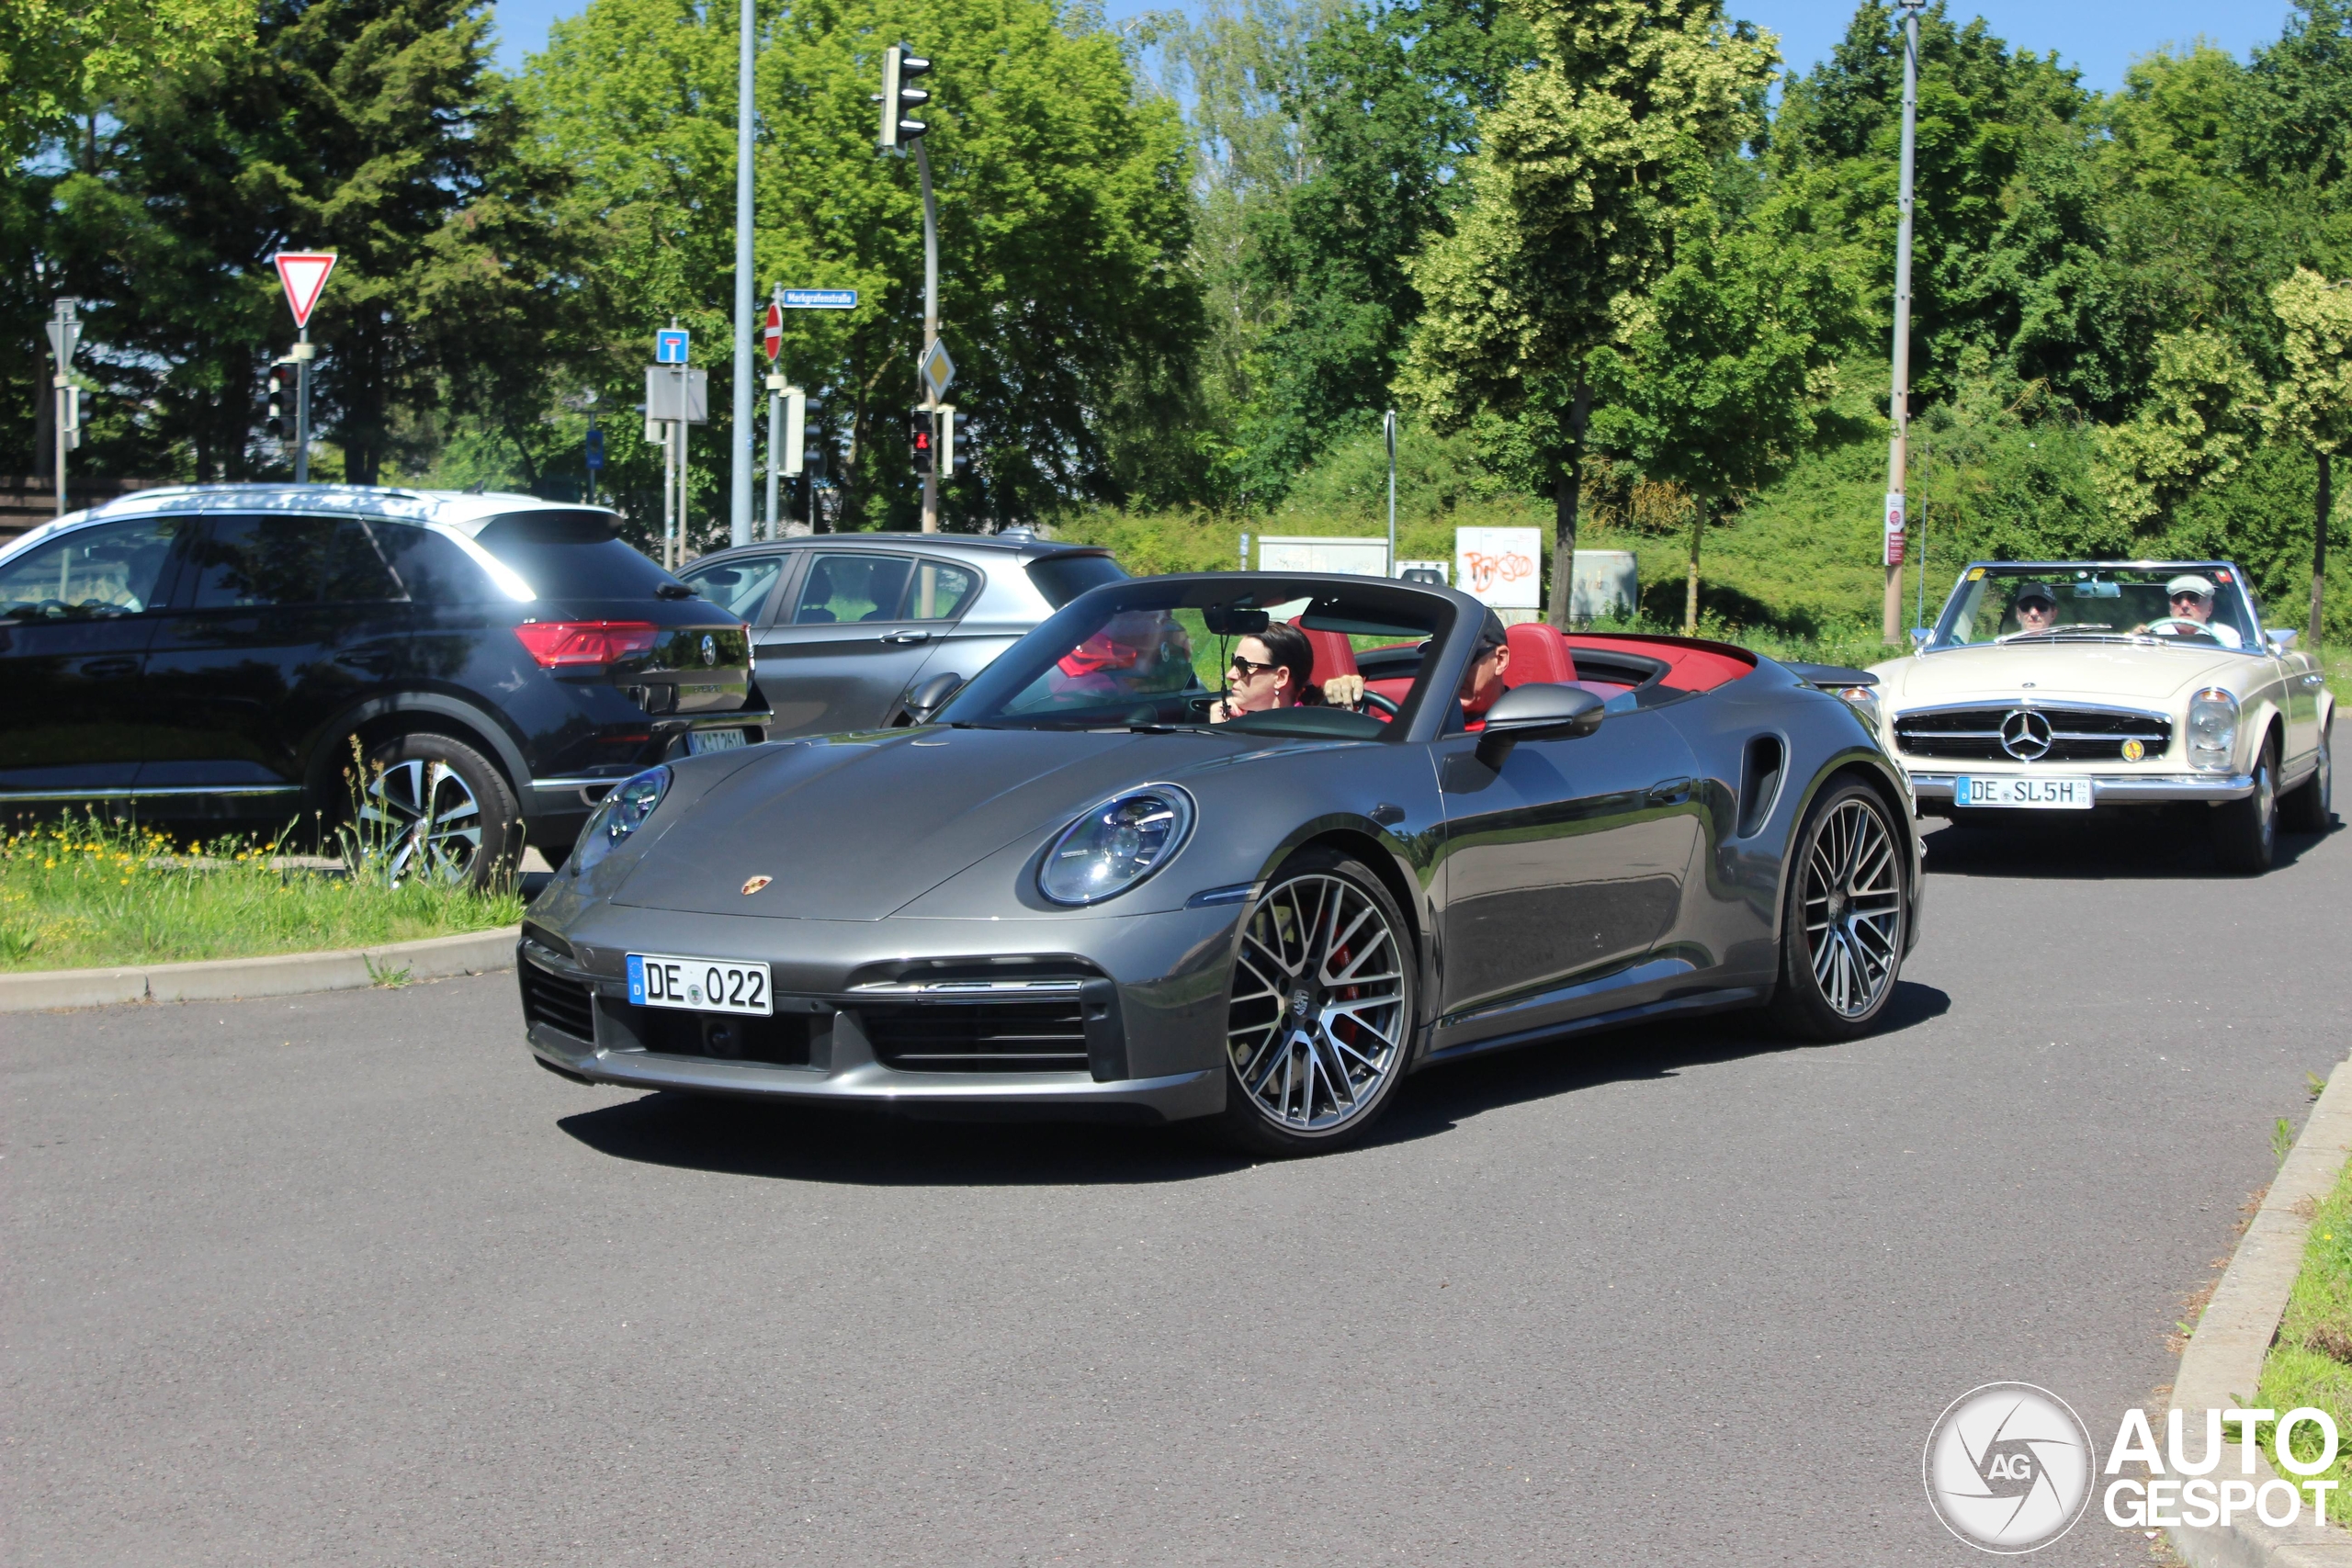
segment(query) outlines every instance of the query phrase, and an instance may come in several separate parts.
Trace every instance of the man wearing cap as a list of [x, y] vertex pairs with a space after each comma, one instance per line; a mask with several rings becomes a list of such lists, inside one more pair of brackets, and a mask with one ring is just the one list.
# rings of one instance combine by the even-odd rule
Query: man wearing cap
[[2055, 626], [2055, 604], [2053, 593], [2048, 586], [2039, 581], [2027, 581], [2016, 592], [2012, 604], [2018, 624], [2018, 636], [2050, 632]]
[[2243, 637], [2234, 626], [2212, 620], [2215, 588], [2211, 580], [2199, 574], [2187, 573], [2172, 578], [2165, 586], [2171, 615], [2138, 628], [2155, 636], [2208, 635], [2226, 648], [2243, 648]]

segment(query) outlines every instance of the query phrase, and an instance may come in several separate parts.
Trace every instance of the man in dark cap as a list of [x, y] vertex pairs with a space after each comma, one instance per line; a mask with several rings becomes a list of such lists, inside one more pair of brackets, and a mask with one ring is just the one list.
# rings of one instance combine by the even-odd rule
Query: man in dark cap
[[2041, 581], [2029, 581], [2019, 587], [2011, 602], [2018, 623], [2018, 636], [2047, 632], [2055, 627], [2055, 603], [2053, 592]]

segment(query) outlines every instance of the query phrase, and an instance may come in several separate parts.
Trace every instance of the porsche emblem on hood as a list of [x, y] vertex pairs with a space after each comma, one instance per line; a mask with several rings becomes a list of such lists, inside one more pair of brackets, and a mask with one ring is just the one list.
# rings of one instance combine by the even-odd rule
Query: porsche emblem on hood
[[771, 884], [773, 878], [764, 874], [749, 877], [741, 886], [741, 894], [746, 897], [752, 896]]

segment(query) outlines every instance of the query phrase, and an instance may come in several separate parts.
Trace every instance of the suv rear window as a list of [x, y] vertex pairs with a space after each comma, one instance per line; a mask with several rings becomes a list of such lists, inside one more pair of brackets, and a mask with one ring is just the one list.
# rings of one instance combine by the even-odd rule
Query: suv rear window
[[1053, 608], [1057, 610], [1089, 590], [1129, 576], [1106, 554], [1072, 554], [1045, 558], [1028, 562], [1025, 569], [1031, 580]]
[[600, 512], [551, 510], [505, 514], [488, 521], [475, 536], [476, 542], [521, 576], [539, 597], [549, 599], [651, 599], [659, 587], [676, 580], [651, 560], [615, 536], [613, 518]]

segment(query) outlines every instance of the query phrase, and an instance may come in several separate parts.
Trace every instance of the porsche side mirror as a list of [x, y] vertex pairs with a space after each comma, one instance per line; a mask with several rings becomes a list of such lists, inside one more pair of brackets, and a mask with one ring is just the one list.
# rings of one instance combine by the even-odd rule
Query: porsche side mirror
[[1532, 682], [1505, 692], [1487, 712], [1476, 751], [1480, 760], [1491, 768], [1498, 768], [1517, 741], [1580, 738], [1595, 732], [1606, 716], [1603, 700], [1585, 688], [1545, 682]]
[[953, 672], [942, 672], [922, 682], [907, 699], [906, 706], [910, 723], [920, 725], [928, 723], [965, 683], [964, 677]]

